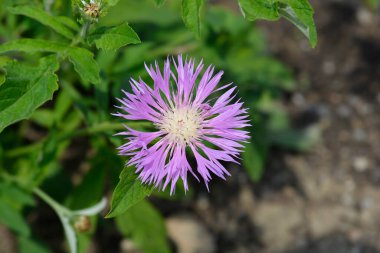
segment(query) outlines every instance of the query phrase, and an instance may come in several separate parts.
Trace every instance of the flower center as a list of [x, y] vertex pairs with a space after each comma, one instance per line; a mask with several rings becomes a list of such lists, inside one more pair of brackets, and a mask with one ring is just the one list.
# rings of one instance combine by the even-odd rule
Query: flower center
[[93, 18], [98, 18], [100, 14], [100, 5], [98, 3], [94, 2], [92, 3], [86, 4], [83, 9], [85, 14], [90, 17]]
[[199, 133], [201, 118], [198, 111], [196, 109], [189, 107], [184, 107], [182, 108], [175, 108], [174, 110], [166, 112], [163, 116], [162, 121], [158, 125], [159, 129], [167, 133], [167, 136], [172, 143], [177, 143], [183, 145], [189, 144], [190, 142], [198, 137]]

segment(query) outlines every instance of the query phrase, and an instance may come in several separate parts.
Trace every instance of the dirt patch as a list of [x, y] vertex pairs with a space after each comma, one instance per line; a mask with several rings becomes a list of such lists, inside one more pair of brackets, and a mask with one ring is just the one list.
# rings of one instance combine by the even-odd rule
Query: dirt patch
[[[257, 194], [248, 209], [241, 209], [248, 217], [255, 230], [251, 235], [252, 240], [244, 247], [237, 235], [234, 242], [235, 247], [225, 248], [223, 243], [217, 252], [251, 252], [257, 247], [260, 252], [276, 253], [305, 252], [380, 252], [380, 158], [380, 48], [379, 17], [357, 1], [312, 1], [316, 11], [316, 19], [319, 35], [319, 41], [317, 49], [311, 49], [296, 29], [287, 22], [274, 23], [266, 22], [260, 23], [268, 37], [272, 52], [293, 69], [300, 84], [298, 91], [291, 95], [287, 105], [296, 125], [309, 124], [310, 115], [317, 120], [311, 121], [322, 131], [323, 139], [309, 154], [290, 154], [274, 151], [263, 180], [260, 184], [247, 186]], [[244, 195], [247, 188], [242, 185], [237, 195]], [[237, 198], [241, 201], [234, 208], [244, 206], [244, 198]]]
[[198, 200], [189, 208], [196, 213], [216, 239], [218, 252], [239, 253], [251, 252], [274, 253], [324, 253], [329, 252], [340, 253], [355, 252], [380, 253], [380, 145], [380, 34], [378, 28], [380, 24], [380, 18], [359, 1], [311, 1], [315, 8], [319, 37], [318, 48], [311, 49], [300, 33], [288, 22], [259, 22], [267, 36], [272, 52], [293, 70], [299, 83], [298, 89], [286, 103], [296, 128], [311, 125], [319, 128], [322, 134], [322, 139], [310, 153], [295, 154], [273, 149], [262, 183], [254, 184], [248, 181], [244, 171], [237, 169], [226, 184], [214, 184], [210, 195], [200, 193], [196, 196]]

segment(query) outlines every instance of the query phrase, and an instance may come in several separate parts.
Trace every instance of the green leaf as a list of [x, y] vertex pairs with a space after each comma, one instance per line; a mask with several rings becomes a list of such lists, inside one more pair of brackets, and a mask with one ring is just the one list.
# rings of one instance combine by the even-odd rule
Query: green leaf
[[297, 151], [307, 151], [311, 149], [320, 139], [320, 131], [317, 126], [312, 126], [305, 129], [299, 130], [290, 129], [286, 129], [275, 131], [271, 131], [269, 136], [273, 144]]
[[76, 32], [78, 32], [80, 29], [80, 27], [77, 22], [76, 22], [70, 18], [65, 16], [60, 16], [56, 17], [58, 18], [60, 22], [69, 28]]
[[[107, 166], [105, 161], [106, 160], [102, 158], [103, 156], [98, 155], [93, 158], [97, 162], [92, 161], [92, 167], [90, 171], [84, 176], [83, 180], [80, 185], [76, 188], [74, 190], [70, 195], [68, 201], [68, 205], [73, 209], [77, 209], [86, 207], [93, 204], [101, 199], [105, 181], [105, 169]], [[99, 165], [96, 164], [99, 163]]]
[[308, 0], [282, 0], [284, 3], [279, 5], [279, 13], [295, 25], [309, 40], [312, 47], [315, 47], [317, 43], [317, 35], [316, 28], [314, 22], [313, 16], [314, 12], [311, 5], [309, 4]]
[[120, 25], [112, 27], [101, 27], [97, 29], [87, 37], [90, 44], [95, 43], [98, 49], [109, 50], [116, 50], [123, 46], [130, 44], [137, 44], [141, 42], [138, 36], [132, 28], [126, 23]]
[[379, 7], [380, 5], [380, 0], [365, 0], [365, 3], [371, 10], [375, 12]]
[[111, 211], [107, 214], [106, 218], [111, 218], [122, 214], [126, 212], [130, 208], [142, 200], [147, 196], [151, 194], [153, 190], [153, 187], [144, 184], [138, 179], [136, 174], [133, 169], [129, 167], [125, 167], [120, 175], [120, 180], [113, 193], [111, 204]]
[[251, 143], [247, 143], [245, 147], [244, 151], [242, 155], [243, 163], [244, 167], [248, 173], [252, 181], [256, 182], [260, 180], [264, 171], [266, 158], [266, 152], [259, 152], [259, 151], [256, 145]]
[[93, 57], [93, 53], [84, 48], [74, 47], [61, 43], [57, 42], [37, 39], [20, 39], [5, 43], [0, 46], [0, 53], [11, 51], [21, 51], [29, 53], [36, 52], [49, 52], [56, 53], [65, 57], [68, 57], [73, 64], [76, 71], [85, 82], [89, 82], [94, 84], [98, 84], [100, 82], [100, 78], [99, 74], [100, 70], [98, 65]]
[[6, 202], [2, 199], [0, 197], [0, 223], [1, 223], [7, 226], [19, 234], [25, 236], [29, 236], [30, 234], [30, 230], [26, 222], [22, 216], [19, 211], [13, 208]]
[[51, 110], [42, 108], [35, 111], [34, 112], [31, 117], [31, 120], [39, 125], [43, 127], [48, 128], [52, 127], [54, 122], [54, 112]]
[[257, 19], [276, 20], [280, 17], [278, 11], [278, 2], [274, 0], [239, 0], [239, 4], [244, 17], [248, 20], [253, 21]]
[[133, 241], [135, 242], [138, 247], [142, 249], [144, 253], [170, 253], [170, 249], [166, 237], [166, 231], [164, 222], [163, 218], [157, 210], [147, 201], [143, 200], [131, 208], [124, 214], [116, 218], [116, 222], [119, 229], [123, 235], [127, 237], [131, 236]]
[[50, 253], [52, 252], [45, 247], [35, 241], [30, 238], [22, 237], [20, 237], [19, 240], [19, 249], [20, 253]]
[[0, 72], [0, 87], [5, 81], [5, 74], [4, 74]]
[[68, 49], [68, 45], [61, 43], [57, 42], [38, 39], [17, 39], [19, 40], [15, 40], [4, 43], [0, 45], [0, 53], [3, 53], [11, 51], [19, 51], [28, 53], [41, 52], [63, 53]]
[[0, 132], [7, 126], [20, 120], [29, 118], [35, 109], [36, 109], [44, 103], [52, 98], [53, 94], [58, 88], [58, 78], [54, 73], [58, 70], [59, 64], [55, 56], [50, 56], [41, 59], [39, 65], [36, 67], [32, 67], [28, 65], [14, 61], [5, 66], [5, 69], [7, 74], [5, 83], [0, 86]]
[[36, 205], [33, 197], [31, 193], [26, 191], [23, 189], [19, 188], [16, 184], [8, 182], [0, 182], [0, 197], [6, 202], [13, 207], [19, 210], [25, 205], [32, 206]]
[[57, 17], [52, 16], [43, 10], [33, 6], [25, 5], [20, 5], [22, 6], [9, 7], [8, 9], [11, 13], [21, 15], [23, 15], [36, 20], [45, 25], [51, 28], [58, 33], [69, 39], [73, 39], [74, 33], [63, 24], [61, 19]]
[[100, 78], [99, 74], [100, 70], [98, 65], [96, 61], [95, 61], [93, 57], [93, 53], [87, 50], [87, 49], [76, 47], [71, 47], [68, 51], [68, 57], [69, 59], [73, 64], [76, 71], [84, 81], [89, 82], [95, 84], [99, 84], [100, 82]]
[[113, 6], [117, 4], [120, 0], [108, 0], [108, 4], [109, 6]]
[[197, 37], [199, 37], [201, 33], [200, 24], [200, 10], [202, 6], [203, 2], [203, 0], [182, 0], [182, 18], [187, 28], [191, 30], [195, 33]]
[[65, 125], [67, 123], [64, 117], [68, 112], [73, 103], [72, 99], [66, 89], [64, 89], [60, 91], [55, 100], [55, 107], [53, 113], [53, 118], [58, 124], [58, 125], [62, 123], [62, 121]]
[[308, 39], [312, 47], [315, 47], [317, 42], [317, 34], [315, 25], [313, 17], [314, 11], [308, 0], [239, 0], [239, 4], [242, 12], [245, 18], [251, 21], [258, 19], [263, 19], [272, 21], [277, 20], [281, 17], [285, 18], [294, 24]]
[[160, 7], [164, 5], [166, 1], [167, 0], [154, 0], [155, 3], [157, 7]]

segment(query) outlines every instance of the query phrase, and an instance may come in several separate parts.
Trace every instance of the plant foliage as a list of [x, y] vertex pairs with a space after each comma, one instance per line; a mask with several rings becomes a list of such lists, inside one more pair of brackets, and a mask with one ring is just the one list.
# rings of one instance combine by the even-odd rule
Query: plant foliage
[[[22, 0], [0, 1], [0, 45], [0, 222], [13, 231], [18, 240], [20, 252], [51, 252], [46, 242], [35, 235], [36, 224], [24, 218], [29, 214], [40, 210], [43, 206], [35, 204], [34, 198], [38, 197], [55, 211], [64, 229], [69, 252], [86, 252], [97, 227], [108, 228], [108, 220], [97, 222], [105, 204], [102, 195], [112, 194], [111, 207], [107, 217], [116, 217], [116, 223], [122, 237], [130, 237], [143, 252], [171, 252], [167, 241], [163, 218], [159, 211], [144, 198], [152, 194], [158, 198], [162, 197], [169, 198], [167, 193], [156, 193], [150, 186], [142, 185], [131, 167], [125, 167], [123, 159], [117, 155], [116, 147], [121, 145], [122, 139], [112, 135], [124, 129], [123, 123], [146, 132], [153, 126], [143, 122], [118, 122], [109, 114], [115, 111], [112, 105], [123, 89], [129, 90], [128, 78], [146, 78], [144, 63], [181, 53], [193, 56], [224, 70], [226, 83], [233, 81], [239, 86], [239, 93], [252, 114], [252, 142], [247, 144], [243, 158], [243, 164], [252, 180], [261, 179], [270, 147], [275, 145], [298, 150], [308, 149], [315, 142], [316, 134], [312, 131], [297, 131], [291, 128], [288, 117], [280, 102], [283, 91], [291, 91], [295, 86], [290, 70], [268, 53], [264, 36], [255, 26], [227, 9], [202, 0], [165, 1], [74, 0], [70, 3], [63, 0], [26, 1]], [[277, 20], [282, 17], [293, 23], [309, 40], [312, 47], [316, 46], [317, 39], [312, 7], [307, 0], [237, 0], [243, 15], [248, 20]], [[84, 233], [76, 228], [75, 223], [81, 215], [91, 219], [92, 227]], [[69, 159], [73, 153], [76, 159]]]

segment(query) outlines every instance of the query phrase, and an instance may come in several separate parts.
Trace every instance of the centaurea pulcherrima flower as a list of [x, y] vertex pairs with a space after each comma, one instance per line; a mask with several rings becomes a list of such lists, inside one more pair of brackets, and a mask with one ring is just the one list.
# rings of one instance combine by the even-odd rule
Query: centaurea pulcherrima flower
[[[156, 61], [155, 68], [151, 66], [145, 68], [153, 80], [153, 87], [149, 86], [142, 80], [137, 81], [131, 78], [132, 93], [124, 91], [125, 97], [119, 100], [122, 106], [116, 106], [122, 111], [113, 115], [129, 120], [150, 120], [158, 131], [152, 132], [145, 132], [137, 131], [126, 126], [126, 130], [118, 135], [125, 135], [128, 142], [119, 147], [119, 154], [131, 157], [127, 165], [133, 165], [143, 183], [152, 184], [164, 190], [170, 182], [170, 191], [172, 195], [179, 177], [183, 181], [185, 190], [188, 190], [187, 173], [189, 172], [199, 181], [198, 175], [203, 179], [207, 188], [212, 174], [224, 179], [226, 175], [231, 175], [220, 162], [224, 161], [237, 163], [238, 156], [243, 146], [240, 142], [246, 142], [249, 137], [248, 132], [241, 129], [249, 125], [247, 110], [243, 108], [243, 103], [239, 101], [233, 102], [235, 87], [229, 84], [216, 88], [223, 74], [222, 70], [214, 76], [214, 67], [209, 66], [202, 75], [203, 63], [195, 67], [193, 59], [183, 61], [182, 56], [178, 56], [178, 61], [172, 60], [175, 71], [171, 71], [171, 62], [169, 57], [165, 63], [162, 75]], [[187, 159], [186, 150], [193, 153], [197, 164], [196, 171], [191, 167]], [[213, 93], [223, 91], [218, 98], [209, 98]]]

